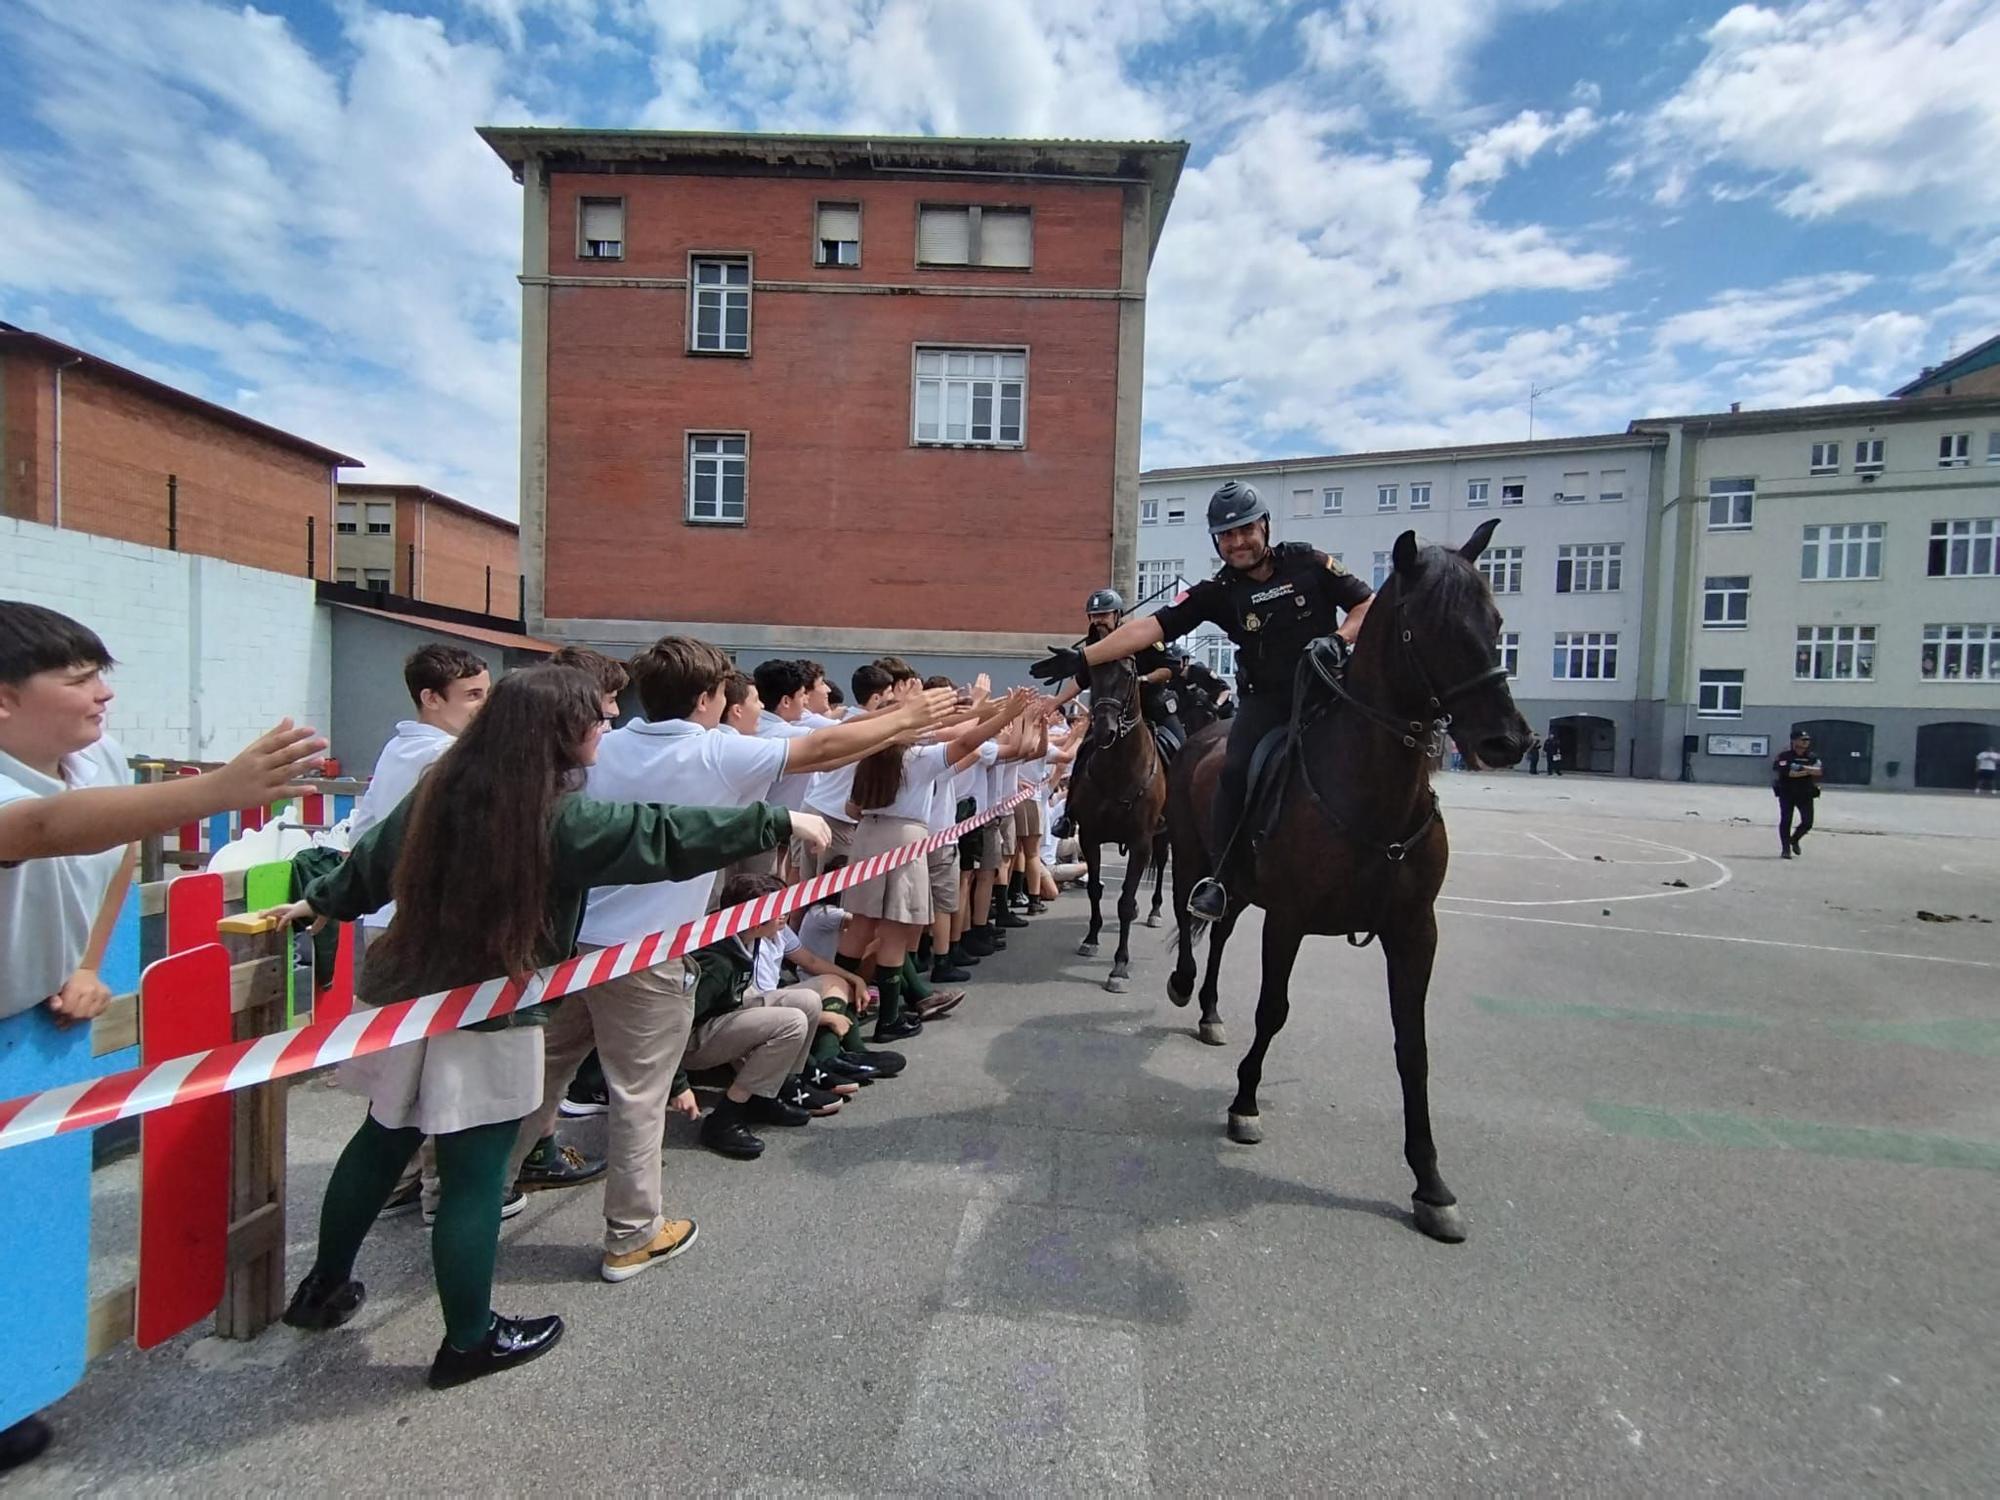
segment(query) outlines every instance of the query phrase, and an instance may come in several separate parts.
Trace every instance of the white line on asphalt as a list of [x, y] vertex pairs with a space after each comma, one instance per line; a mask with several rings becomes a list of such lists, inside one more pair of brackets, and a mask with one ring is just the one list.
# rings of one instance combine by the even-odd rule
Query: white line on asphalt
[[1563, 859], [1575, 862], [1580, 862], [1579, 857], [1559, 847], [1549, 840], [1535, 833], [1527, 832], [1524, 836], [1550, 850]]
[[1642, 862], [1654, 866], [1700, 862], [1713, 866], [1720, 874], [1706, 885], [1666, 889], [1622, 895], [1531, 900], [1476, 897], [1444, 893], [1438, 899], [1444, 901], [1508, 907], [1532, 907], [1582, 905], [1608, 905], [1613, 903], [1684, 896], [1717, 889], [1733, 880], [1733, 871], [1720, 860], [1672, 845], [1628, 835], [1604, 833], [1600, 836], [1620, 839], [1633, 844], [1683, 856], [1678, 860]]
[[1630, 926], [1535, 917], [1498, 912], [1450, 911], [1448, 915], [1566, 927], [1595, 932], [1614, 932], [1800, 950], [1822, 953], [1906, 960], [1985, 969], [2000, 969], [2000, 963], [1978, 960], [1877, 950], [1867, 950], [1749, 937], [1641, 928]]

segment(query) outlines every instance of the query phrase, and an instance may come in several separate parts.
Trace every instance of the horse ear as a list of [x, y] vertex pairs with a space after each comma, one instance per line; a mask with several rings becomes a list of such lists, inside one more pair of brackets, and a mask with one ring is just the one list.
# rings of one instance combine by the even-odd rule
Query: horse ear
[[1397, 572], [1414, 577], [1420, 570], [1421, 565], [1420, 550], [1414, 530], [1406, 530], [1396, 539], [1392, 555], [1394, 567]]
[[1493, 517], [1484, 521], [1472, 534], [1459, 550], [1461, 556], [1470, 563], [1476, 561], [1488, 544], [1501, 518]]

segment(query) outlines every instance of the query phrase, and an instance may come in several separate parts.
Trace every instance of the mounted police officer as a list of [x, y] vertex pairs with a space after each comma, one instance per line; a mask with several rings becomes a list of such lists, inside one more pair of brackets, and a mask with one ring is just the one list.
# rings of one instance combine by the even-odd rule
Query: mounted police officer
[[[1186, 734], [1180, 725], [1175, 698], [1169, 687], [1174, 668], [1166, 650], [1158, 642], [1129, 654], [1134, 656], [1146, 721], [1161, 732], [1162, 751], [1169, 756], [1185, 742]], [[1108, 587], [1096, 590], [1086, 599], [1087, 644], [1106, 638], [1124, 621], [1127, 605], [1118, 590]], [[1090, 688], [1090, 667], [1079, 665], [1056, 699], [1059, 708]], [[1081, 754], [1073, 775], [1080, 775], [1083, 767]]]
[[1296, 668], [1309, 641], [1335, 633], [1351, 647], [1372, 596], [1370, 589], [1329, 556], [1303, 543], [1270, 544], [1270, 510], [1253, 486], [1232, 480], [1217, 488], [1208, 505], [1208, 526], [1223, 567], [1154, 615], [1129, 621], [1080, 649], [1058, 649], [1030, 669], [1038, 679], [1051, 683], [1162, 644], [1210, 623], [1219, 627], [1237, 647], [1238, 710], [1232, 723], [1214, 809], [1215, 875], [1197, 884], [1188, 906], [1194, 916], [1212, 922], [1227, 914], [1228, 896], [1224, 884], [1245, 799], [1251, 758], [1261, 737], [1289, 721]]

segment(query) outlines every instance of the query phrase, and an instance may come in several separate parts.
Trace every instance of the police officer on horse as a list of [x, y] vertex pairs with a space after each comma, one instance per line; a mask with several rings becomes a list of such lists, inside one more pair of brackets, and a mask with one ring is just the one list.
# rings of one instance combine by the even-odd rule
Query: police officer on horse
[[1208, 505], [1208, 526], [1223, 567], [1153, 615], [1128, 621], [1081, 648], [1057, 648], [1030, 669], [1037, 679], [1049, 683], [1088, 675], [1090, 667], [1151, 651], [1206, 624], [1216, 624], [1237, 646], [1238, 709], [1231, 726], [1214, 812], [1215, 875], [1198, 883], [1189, 898], [1189, 912], [1206, 921], [1218, 921], [1227, 913], [1229, 861], [1244, 808], [1251, 757], [1264, 734], [1289, 722], [1297, 667], [1310, 641], [1332, 634], [1353, 645], [1373, 592], [1332, 558], [1304, 543], [1270, 544], [1270, 510], [1253, 486], [1232, 480], [1217, 488]]
[[[1169, 687], [1175, 666], [1161, 644], [1157, 642], [1133, 652], [1122, 652], [1101, 659], [1115, 660], [1124, 655], [1134, 656], [1145, 720], [1158, 730], [1162, 757], [1169, 760], [1187, 738], [1179, 721], [1176, 700]], [[1096, 590], [1086, 599], [1087, 645], [1106, 638], [1124, 621], [1127, 605], [1118, 590], [1108, 587]], [[1055, 700], [1059, 708], [1090, 688], [1089, 666], [1079, 665]], [[1085, 749], [1073, 774], [1081, 776]]]

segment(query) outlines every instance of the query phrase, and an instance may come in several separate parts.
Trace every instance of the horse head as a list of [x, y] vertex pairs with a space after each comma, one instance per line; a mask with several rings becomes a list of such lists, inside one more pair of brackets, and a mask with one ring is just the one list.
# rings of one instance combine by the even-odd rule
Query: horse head
[[1393, 546], [1391, 577], [1364, 619], [1361, 643], [1381, 674], [1384, 703], [1413, 721], [1448, 721], [1450, 734], [1470, 762], [1487, 767], [1508, 767], [1521, 760], [1530, 737], [1530, 728], [1514, 704], [1498, 650], [1502, 618], [1476, 562], [1499, 523], [1497, 517], [1483, 522], [1457, 549], [1419, 544], [1414, 531], [1404, 531]]
[[1126, 658], [1100, 664], [1090, 669], [1091, 713], [1090, 740], [1093, 750], [1109, 749], [1142, 721], [1137, 668], [1132, 658]]

